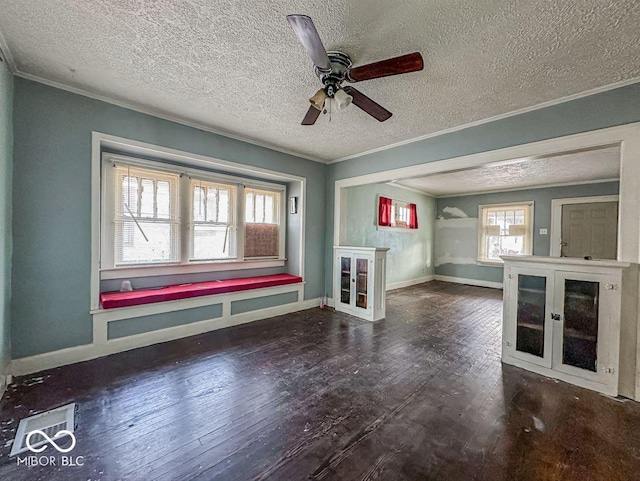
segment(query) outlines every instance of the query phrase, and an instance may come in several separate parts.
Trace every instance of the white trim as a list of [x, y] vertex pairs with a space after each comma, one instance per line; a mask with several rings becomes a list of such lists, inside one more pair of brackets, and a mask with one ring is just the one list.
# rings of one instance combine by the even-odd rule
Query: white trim
[[378, 231], [382, 231], [398, 233], [417, 233], [419, 229], [412, 229], [408, 227], [400, 226], [382, 226], [376, 225], [376, 230]]
[[99, 132], [92, 131], [92, 140], [100, 142], [102, 146], [134, 156], [150, 157], [155, 159], [173, 161], [197, 168], [202, 168], [206, 170], [216, 169], [222, 172], [230, 172], [234, 175], [240, 172], [250, 176], [255, 176], [278, 181], [301, 181], [307, 178], [295, 175], [235, 162], [156, 145]]
[[155, 266], [151, 265], [135, 267], [121, 267], [109, 269], [101, 269], [100, 274], [100, 279], [103, 280], [157, 276], [207, 272], [228, 271], [247, 269], [254, 269], [274, 267], [281, 267], [285, 265], [286, 258], [284, 259], [273, 259], [263, 260], [255, 259], [243, 261], [222, 261], [200, 262], [192, 262], [189, 264], [161, 265]]
[[[338, 245], [343, 241], [341, 237], [346, 229], [341, 215], [343, 188], [359, 185], [387, 182], [392, 179], [412, 178], [442, 172], [476, 167], [496, 162], [513, 163], [529, 158], [537, 158], [569, 151], [621, 144], [619, 206], [619, 215], [618, 260], [636, 263], [640, 263], [640, 191], [637, 187], [637, 180], [640, 176], [640, 121], [619, 126], [586, 132], [453, 158], [338, 180], [334, 183], [334, 244]], [[640, 374], [636, 378], [636, 399], [640, 399]], [[637, 342], [638, 350], [636, 372], [640, 373], [640, 342]], [[638, 327], [638, 340], [640, 340], [640, 321]]]
[[476, 265], [486, 266], [493, 267], [501, 267], [505, 264], [502, 260], [498, 261], [499, 260], [492, 261], [494, 260], [476, 260]]
[[449, 276], [435, 275], [435, 280], [440, 281], [461, 284], [498, 289], [503, 289], [503, 283], [499, 282], [480, 280], [465, 278], [453, 277]]
[[519, 359], [512, 356], [504, 355], [503, 360], [504, 363], [544, 376], [548, 378], [557, 379], [566, 383], [595, 391], [610, 396], [618, 396], [617, 385], [613, 390], [610, 386], [601, 383], [565, 373]]
[[531, 255], [533, 251], [534, 223], [535, 219], [535, 205], [534, 201], [524, 201], [520, 202], [503, 203], [487, 204], [482, 204], [478, 205], [478, 217], [477, 234], [478, 248], [476, 262], [481, 265], [498, 265], [503, 263], [502, 260], [497, 260], [487, 259], [482, 257], [483, 251], [486, 246], [483, 234], [483, 229], [485, 218], [483, 210], [487, 208], [503, 208], [506, 210], [513, 210], [517, 207], [526, 206], [530, 208], [530, 212], [525, 214], [526, 224], [528, 231], [525, 237], [525, 252], [521, 255]]
[[622, 175], [620, 189], [621, 206], [621, 218], [624, 218], [625, 198], [631, 203], [633, 221], [622, 223], [620, 240], [622, 248], [619, 252], [619, 259], [639, 261], [640, 257], [640, 193], [636, 194], [635, 179], [640, 177], [640, 122], [556, 138], [453, 158], [337, 180], [334, 186], [334, 244], [340, 245], [342, 231], [341, 202], [342, 190], [348, 187], [367, 184], [387, 182], [389, 178], [396, 179], [409, 178], [462, 169], [467, 169], [497, 162], [521, 162], [523, 158], [537, 158], [574, 150], [618, 144], [622, 144], [621, 155], [621, 172], [627, 169], [630, 175]]
[[35, 75], [23, 72], [15, 68], [13, 72], [15, 76], [46, 85], [62, 90], [137, 112], [175, 123], [229, 138], [274, 151], [320, 163], [327, 164], [326, 160], [277, 146], [273, 144], [237, 134], [174, 115], [158, 109], [129, 101], [115, 99], [108, 96], [80, 88], [71, 86]]
[[11, 74], [16, 75], [16, 70], [17, 72], [15, 61], [9, 49], [5, 37], [0, 30], [0, 56], [4, 59]]
[[388, 291], [407, 287], [424, 283], [429, 282], [435, 280], [435, 276], [433, 275], [428, 276], [392, 283], [386, 285], [386, 291]]
[[524, 187], [517, 187], [486, 191], [477, 191], [458, 194], [436, 195], [435, 198], [437, 199], [468, 196], [509, 192], [526, 191], [562, 187], [584, 185], [615, 182], [619, 182], [620, 178], [612, 178], [606, 179], [584, 181], [566, 182], [562, 183], [548, 184]]
[[465, 124], [416, 137], [373, 149], [335, 159], [328, 160], [280, 147], [273, 144], [233, 133], [173, 115], [166, 112], [130, 101], [119, 100], [81, 88], [71, 86], [19, 70], [3, 36], [0, 31], [0, 48], [3, 52], [12, 73], [16, 76], [90, 98], [180, 124], [275, 151], [301, 158], [325, 164], [330, 164], [344, 161], [435, 137], [538, 110], [620, 88], [640, 82], [639, 78], [628, 79], [545, 102]]
[[396, 181], [390, 181], [386, 182], [386, 186], [387, 185], [415, 193], [432, 198], [436, 198], [434, 195], [422, 190], [412, 187], [397, 183]]
[[[176, 161], [186, 165], [185, 169], [194, 168], [216, 169], [221, 171], [245, 174], [251, 177], [257, 177], [284, 182], [299, 182], [302, 195], [302, 201], [299, 210], [301, 230], [299, 250], [300, 254], [300, 266], [298, 275], [304, 278], [305, 251], [306, 200], [306, 178], [299, 176], [214, 158], [159, 146], [93, 131], [92, 135], [91, 208], [91, 275], [90, 286], [91, 290], [90, 311], [99, 310], [100, 275], [101, 197], [102, 148], [125, 152], [129, 155], [136, 155], [162, 160]], [[262, 263], [267, 261], [257, 261], [251, 260], [249, 264], [243, 264], [242, 268], [247, 268], [255, 262], [260, 262], [262, 267], [267, 267]], [[156, 266], [151, 266], [145, 269], [150, 269], [154, 272], [164, 272], [160, 269], [156, 270]], [[199, 264], [189, 268], [197, 271], [204, 264]], [[268, 261], [282, 263], [283, 259], [271, 259]], [[220, 270], [217, 264], [210, 271]], [[105, 274], [104, 279], [111, 278], [109, 274]], [[282, 224], [286, 226], [286, 214]], [[129, 277], [135, 277], [131, 274], [125, 275]], [[117, 275], [123, 275], [121, 270]], [[213, 267], [214, 263], [208, 265]], [[177, 272], [173, 269], [171, 273]]]
[[640, 78], [633, 78], [589, 90], [538, 104], [480, 120], [416, 137], [366, 151], [350, 155], [326, 162], [329, 164], [340, 162], [364, 156], [405, 145], [470, 128], [538, 110], [575, 100], [605, 92], [630, 85], [640, 82]]
[[[595, 203], [608, 202], [619, 202], [619, 195], [609, 195], [605, 196], [598, 196], [582, 197], [566, 198], [552, 199], [551, 204], [550, 248], [550, 257], [560, 257], [561, 252], [562, 210], [562, 205], [573, 204]], [[618, 222], [618, 245], [617, 249], [619, 252], [620, 246], [620, 216]]]
[[98, 309], [90, 312], [92, 313], [95, 326], [96, 322], [101, 323], [152, 315], [221, 304], [225, 307], [229, 307], [231, 303], [236, 301], [286, 293], [299, 291], [303, 293], [303, 283], [297, 283], [230, 293], [217, 294], [177, 300], [160, 302], [135, 306], [107, 309]]
[[224, 185], [236, 185], [241, 184], [248, 188], [263, 189], [280, 193], [286, 190], [286, 185], [262, 181], [255, 179], [237, 176], [232, 174], [219, 173], [201, 168], [197, 168], [174, 164], [127, 155], [105, 152], [102, 157], [105, 162], [117, 165], [122, 164], [136, 168], [153, 170], [169, 174], [174, 174], [183, 175], [187, 177], [196, 177], [196, 180], [202, 180]]
[[105, 343], [94, 343], [12, 360], [9, 367], [10, 372], [15, 376], [20, 376], [79, 362], [90, 360], [108, 355], [154, 344], [196, 335], [215, 330], [234, 326], [272, 317], [317, 307], [320, 305], [320, 298], [313, 298], [279, 306], [218, 318], [162, 329], [111, 340]]
[[526, 263], [543, 264], [545, 268], [547, 264], [558, 265], [565, 267], [574, 265], [583, 267], [587, 266], [600, 269], [600, 273], [602, 269], [611, 268], [621, 269], [629, 267], [631, 263], [612, 260], [587, 260], [580, 258], [571, 258], [565, 257], [563, 258], [547, 256], [501, 256], [503, 260], [512, 262], [513, 263]]

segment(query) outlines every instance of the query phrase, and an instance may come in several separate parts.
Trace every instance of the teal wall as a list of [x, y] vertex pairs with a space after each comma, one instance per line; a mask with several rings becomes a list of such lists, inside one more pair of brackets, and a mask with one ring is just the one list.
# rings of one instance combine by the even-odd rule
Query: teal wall
[[[550, 252], [551, 199], [608, 195], [617, 195], [619, 191], [619, 182], [609, 182], [526, 190], [441, 198], [437, 199], [436, 243], [434, 260], [436, 274], [440, 275], [496, 282], [503, 282], [503, 267], [479, 265], [475, 262], [478, 248], [477, 228], [478, 206], [483, 204], [534, 201], [533, 255], [548, 256]], [[447, 207], [460, 209], [467, 217], [461, 221], [442, 211]], [[549, 233], [545, 236], [539, 233], [540, 228], [547, 228]], [[444, 262], [454, 257], [458, 262]]]
[[[433, 258], [434, 236], [434, 225], [436, 206], [435, 198], [385, 184], [374, 184], [353, 187], [346, 189], [346, 230], [345, 245], [373, 247], [389, 247], [387, 254], [387, 284], [391, 284], [420, 278], [434, 274]], [[382, 195], [407, 202], [416, 203], [419, 228], [414, 230], [377, 230], [377, 195]]]
[[10, 359], [10, 310], [11, 288], [11, 263], [12, 241], [11, 221], [12, 213], [12, 199], [13, 131], [12, 111], [13, 99], [13, 78], [0, 55], [0, 376], [6, 372], [6, 367]]
[[334, 184], [336, 180], [441, 160], [553, 138], [640, 121], [640, 83], [639, 83], [529, 112], [400, 146], [342, 162], [330, 164], [327, 173], [327, 220], [325, 236], [325, 290], [331, 293], [332, 277], [331, 273], [334, 219], [332, 214], [334, 206]]
[[305, 298], [319, 297], [323, 293], [326, 189], [325, 180], [325, 165], [175, 123], [16, 77], [14, 89], [13, 256], [11, 319], [12, 355], [17, 358], [84, 344], [92, 343], [92, 320], [90, 314], [90, 256], [91, 132], [95, 131], [216, 158], [306, 177], [308, 201], [305, 240]]

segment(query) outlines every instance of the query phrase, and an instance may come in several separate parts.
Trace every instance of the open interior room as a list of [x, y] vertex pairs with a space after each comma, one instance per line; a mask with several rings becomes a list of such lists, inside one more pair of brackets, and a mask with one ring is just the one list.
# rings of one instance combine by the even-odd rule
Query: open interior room
[[527, 480], [635, 480], [640, 469], [640, 275], [640, 5], [630, 0], [606, 3], [591, 0], [457, 3], [407, 1], [390, 8], [389, 2], [227, 2], [0, 1], [0, 479], [7, 480]]

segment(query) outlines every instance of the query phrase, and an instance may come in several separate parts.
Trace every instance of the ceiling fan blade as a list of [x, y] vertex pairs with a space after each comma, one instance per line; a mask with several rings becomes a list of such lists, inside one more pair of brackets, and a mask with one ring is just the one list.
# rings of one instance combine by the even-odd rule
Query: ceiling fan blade
[[287, 19], [294, 31], [298, 39], [303, 46], [316, 67], [321, 70], [330, 71], [331, 67], [330, 61], [319, 35], [311, 18], [305, 15], [288, 15]]
[[365, 95], [353, 87], [349, 86], [345, 86], [343, 89], [346, 93], [352, 96], [352, 103], [379, 121], [382, 122], [389, 119], [393, 114], [387, 110]]
[[301, 124], [302, 125], [312, 125], [315, 123], [321, 112], [321, 111], [314, 107], [315, 106], [310, 106]]
[[353, 68], [347, 73], [347, 81], [356, 82], [383, 77], [413, 72], [422, 70], [424, 66], [422, 57], [419, 52], [413, 53], [381, 61]]

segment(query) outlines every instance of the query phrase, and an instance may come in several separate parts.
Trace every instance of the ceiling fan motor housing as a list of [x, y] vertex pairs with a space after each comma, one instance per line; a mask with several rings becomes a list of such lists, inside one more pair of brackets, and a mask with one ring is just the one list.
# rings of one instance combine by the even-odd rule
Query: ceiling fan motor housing
[[327, 95], [332, 98], [340, 87], [341, 83], [345, 81], [347, 73], [352, 65], [350, 57], [342, 52], [334, 51], [327, 52], [331, 65], [331, 72], [323, 72], [315, 66], [315, 72], [323, 84]]

